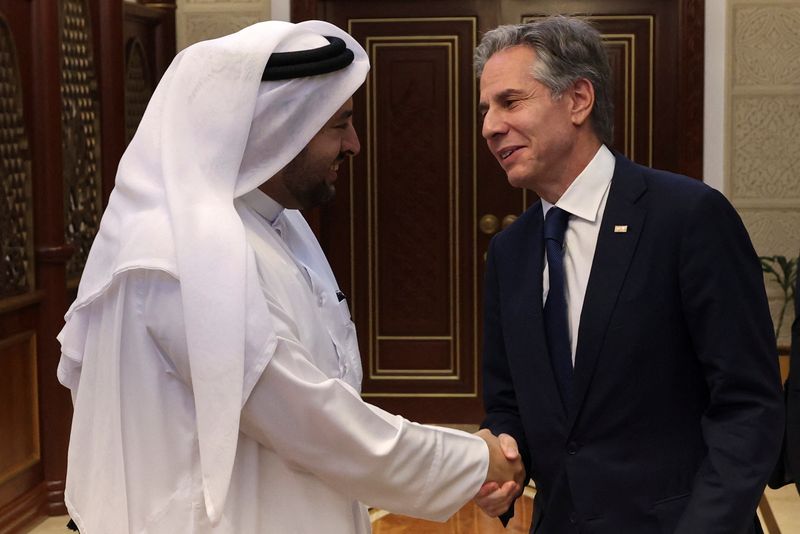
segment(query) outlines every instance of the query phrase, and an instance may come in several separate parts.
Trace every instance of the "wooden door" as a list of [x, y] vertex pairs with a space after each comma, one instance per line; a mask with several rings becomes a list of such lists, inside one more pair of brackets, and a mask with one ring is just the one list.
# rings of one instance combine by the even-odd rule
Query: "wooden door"
[[364, 396], [371, 402], [415, 420], [427, 422], [478, 423], [482, 416], [480, 397], [481, 290], [484, 258], [491, 236], [511, 222], [536, 198], [532, 193], [511, 188], [481, 137], [477, 108], [478, 88], [472, 67], [472, 53], [481, 34], [501, 23], [517, 23], [555, 12], [586, 13], [605, 38], [615, 80], [616, 127], [614, 147], [640, 163], [700, 177], [702, 162], [702, 88], [703, 12], [701, 0], [427, 1], [306, 0], [293, 3], [293, 19], [317, 18], [328, 20], [351, 33], [367, 49], [372, 67], [366, 83], [355, 95], [355, 120], [363, 148], [337, 184], [337, 199], [318, 215], [320, 239], [342, 288], [348, 293], [358, 331], [364, 369]]

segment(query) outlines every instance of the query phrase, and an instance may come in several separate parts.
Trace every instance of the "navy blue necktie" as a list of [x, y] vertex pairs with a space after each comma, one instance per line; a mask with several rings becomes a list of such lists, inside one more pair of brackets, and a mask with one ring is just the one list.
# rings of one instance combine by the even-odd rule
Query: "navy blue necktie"
[[570, 213], [554, 206], [548, 210], [544, 223], [545, 248], [549, 273], [549, 290], [544, 308], [544, 318], [548, 349], [550, 354], [551, 362], [564, 406], [569, 411], [572, 400], [573, 390], [573, 369], [568, 327], [567, 306], [565, 296], [565, 279], [563, 261], [563, 239]]

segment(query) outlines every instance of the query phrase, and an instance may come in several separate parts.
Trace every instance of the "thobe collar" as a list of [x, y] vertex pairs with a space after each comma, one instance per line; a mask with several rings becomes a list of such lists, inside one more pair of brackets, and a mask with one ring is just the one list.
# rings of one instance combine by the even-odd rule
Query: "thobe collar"
[[241, 196], [241, 200], [252, 209], [261, 217], [267, 221], [270, 225], [274, 225], [279, 219], [285, 209], [282, 205], [259, 189], [255, 189]]

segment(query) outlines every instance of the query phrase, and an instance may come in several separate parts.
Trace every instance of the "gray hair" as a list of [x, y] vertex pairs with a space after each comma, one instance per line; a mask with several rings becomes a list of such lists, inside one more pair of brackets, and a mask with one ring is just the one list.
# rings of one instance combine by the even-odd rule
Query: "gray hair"
[[612, 144], [614, 123], [611, 79], [609, 62], [599, 32], [582, 19], [558, 15], [524, 24], [500, 26], [486, 33], [475, 51], [474, 59], [476, 72], [479, 78], [487, 62], [492, 55], [507, 48], [520, 45], [529, 46], [535, 51], [538, 59], [532, 66], [532, 73], [535, 79], [550, 89], [553, 98], [557, 99], [578, 79], [585, 78], [592, 84], [595, 94], [595, 101], [590, 117], [595, 134], [608, 146]]

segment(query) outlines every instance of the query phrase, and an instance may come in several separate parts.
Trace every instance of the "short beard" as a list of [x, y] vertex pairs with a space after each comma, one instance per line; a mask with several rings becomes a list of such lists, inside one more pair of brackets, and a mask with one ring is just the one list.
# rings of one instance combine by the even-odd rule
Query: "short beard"
[[284, 182], [286, 188], [303, 211], [326, 204], [335, 198], [335, 186], [328, 183], [323, 179], [316, 182], [309, 182], [309, 177], [313, 177], [313, 172], [307, 162], [307, 146], [281, 171], [285, 176]]
[[332, 201], [335, 197], [336, 192], [334, 185], [321, 181], [309, 188], [295, 188], [293, 183], [289, 189], [303, 210], [312, 208], [324, 205]]

